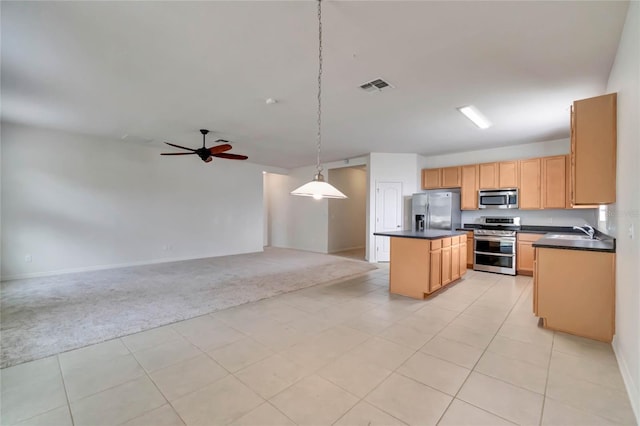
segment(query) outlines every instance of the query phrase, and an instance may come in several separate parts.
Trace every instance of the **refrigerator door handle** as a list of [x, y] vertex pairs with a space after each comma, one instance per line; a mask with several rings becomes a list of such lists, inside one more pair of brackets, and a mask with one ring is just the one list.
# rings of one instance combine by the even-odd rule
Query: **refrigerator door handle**
[[428, 230], [431, 228], [430, 223], [430, 218], [431, 220], [430, 213], [430, 203], [427, 204], [426, 217], [426, 230]]

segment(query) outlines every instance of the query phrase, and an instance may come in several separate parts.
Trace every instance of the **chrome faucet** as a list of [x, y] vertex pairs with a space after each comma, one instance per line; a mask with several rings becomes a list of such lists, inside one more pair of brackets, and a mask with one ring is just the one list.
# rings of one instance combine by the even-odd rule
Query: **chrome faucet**
[[578, 226], [573, 226], [574, 231], [575, 230], [579, 230], [583, 232], [589, 236], [591, 238], [589, 239], [594, 239], [595, 231], [593, 227], [588, 224], [586, 224], [582, 227]]

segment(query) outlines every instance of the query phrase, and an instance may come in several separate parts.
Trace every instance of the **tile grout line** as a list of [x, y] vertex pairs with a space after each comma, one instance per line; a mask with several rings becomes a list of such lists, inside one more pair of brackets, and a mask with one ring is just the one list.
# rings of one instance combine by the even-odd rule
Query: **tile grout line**
[[543, 417], [544, 413], [544, 409], [547, 397], [547, 391], [549, 380], [550, 372], [550, 368], [553, 356], [553, 347], [555, 343], [556, 332], [554, 331], [549, 359], [547, 367], [547, 372], [545, 380], [545, 385], [542, 404], [540, 412], [540, 420], [539, 425], [542, 425]]
[[[465, 379], [458, 389], [456, 393], [445, 410], [444, 410], [437, 423], [441, 421], [453, 402], [456, 399], [471, 375], [474, 372], [477, 365], [487, 351], [487, 349], [491, 344], [497, 335], [499, 331], [505, 323], [522, 297], [525, 289], [523, 288], [499, 327], [494, 334], [492, 338], [484, 348], [482, 354], [478, 358]], [[462, 401], [491, 414], [508, 421], [514, 423], [497, 414], [477, 406], [461, 399]], [[483, 295], [498, 284], [502, 278], [501, 277], [479, 297]], [[475, 372], [481, 374], [483, 373]]]
[[71, 409], [71, 404], [69, 398], [66, 384], [64, 376], [62, 369], [59, 355], [56, 355], [56, 358], [64, 390], [67, 403], [67, 409], [68, 409], [72, 425], [76, 425], [73, 417], [73, 413]]
[[[437, 424], [440, 422], [451, 406], [454, 400], [456, 400], [458, 394], [466, 382], [467, 382], [468, 378], [484, 353], [484, 350], [478, 359], [472, 368], [471, 368], [469, 373], [463, 382], [460, 386], [458, 390], [449, 403], [438, 419], [436, 423]], [[491, 289], [495, 287], [500, 280], [498, 279], [475, 299], [474, 302], [476, 301], [485, 294]], [[467, 307], [455, 317], [452, 321], [459, 317], [469, 307]], [[488, 346], [491, 342], [488, 343], [487, 348]]]
[[[389, 375], [368, 392], [365, 396], [361, 398], [359, 402], [363, 402], [368, 403], [365, 399], [391, 377], [394, 373], [441, 393], [445, 395], [451, 396], [433, 387], [420, 382], [415, 379], [406, 376], [396, 371], [401, 367], [411, 358], [421, 351], [422, 348], [440, 333], [438, 332], [433, 335], [427, 342], [418, 349], [417, 349], [404, 361], [394, 369], [393, 369]], [[477, 296], [469, 306], [479, 299], [483, 295], [488, 291], [495, 286], [496, 282], [490, 286]], [[444, 329], [463, 313], [466, 308], [462, 311], [461, 311], [448, 322], [443, 328]], [[397, 419], [397, 417], [380, 407], [370, 404], [379, 410]], [[447, 406], [438, 420], [438, 423], [441, 418], [448, 409], [451, 403], [455, 398], [454, 396]], [[380, 336], [374, 336], [395, 344], [397, 343]], [[344, 417], [353, 407], [342, 416], [340, 418]], [[399, 419], [403, 423], [407, 423], [400, 419]], [[447, 308], [439, 308], [443, 310]], [[412, 349], [411, 347], [406, 349]], [[399, 345], [405, 347], [407, 346]]]

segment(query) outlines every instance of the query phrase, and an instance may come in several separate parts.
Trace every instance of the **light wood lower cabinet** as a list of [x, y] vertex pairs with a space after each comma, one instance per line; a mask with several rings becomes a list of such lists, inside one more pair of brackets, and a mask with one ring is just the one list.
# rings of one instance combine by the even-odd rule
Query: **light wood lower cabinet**
[[429, 258], [430, 266], [430, 273], [429, 294], [441, 288], [442, 286], [441, 266], [442, 262], [442, 252], [441, 247], [442, 246], [438, 245], [434, 248], [432, 245]]
[[466, 236], [460, 237], [459, 258], [459, 272], [460, 276], [464, 275], [466, 272], [468, 262], [467, 257], [468, 257], [467, 248], [467, 240]]
[[452, 281], [452, 273], [451, 268], [452, 264], [451, 259], [451, 246], [447, 247], [442, 247], [442, 284], [445, 285]]
[[451, 249], [451, 280], [454, 281], [460, 278], [460, 244], [452, 244]]
[[[462, 277], [466, 272], [466, 235], [431, 240], [411, 238], [391, 237], [390, 272], [390, 282], [389, 292], [413, 298], [421, 299]], [[464, 256], [461, 251], [465, 252]]]
[[534, 266], [534, 249], [532, 244], [544, 236], [544, 234], [534, 234], [520, 233], [520, 231], [517, 235], [516, 260], [516, 266], [517, 274], [533, 276]]
[[575, 250], [568, 250], [545, 248], [535, 248], [535, 263], [533, 309], [536, 316], [543, 318], [543, 327], [605, 342], [611, 342], [615, 329], [615, 253]]
[[474, 260], [474, 236], [473, 232], [467, 232], [466, 242], [467, 260], [467, 267], [471, 269], [473, 268]]

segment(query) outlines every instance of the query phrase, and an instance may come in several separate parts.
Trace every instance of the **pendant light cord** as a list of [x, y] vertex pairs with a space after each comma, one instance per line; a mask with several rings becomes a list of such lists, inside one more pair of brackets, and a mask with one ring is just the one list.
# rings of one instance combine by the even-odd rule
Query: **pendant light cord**
[[322, 49], [322, 35], [321, 4], [321, 0], [318, 0], [318, 8], [317, 12], [318, 20], [319, 42], [318, 55], [319, 62], [318, 77], [318, 91], [317, 98], [318, 102], [317, 121], [317, 162], [316, 167], [318, 176], [321, 176], [322, 167], [320, 163], [321, 145], [321, 123], [322, 125], [321, 116], [321, 83], [323, 66]]

